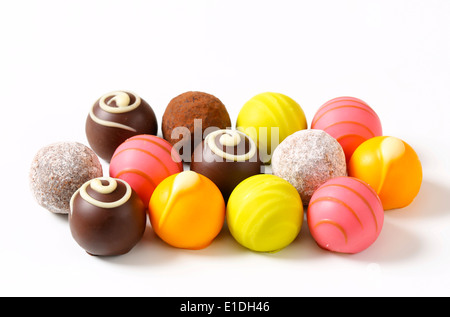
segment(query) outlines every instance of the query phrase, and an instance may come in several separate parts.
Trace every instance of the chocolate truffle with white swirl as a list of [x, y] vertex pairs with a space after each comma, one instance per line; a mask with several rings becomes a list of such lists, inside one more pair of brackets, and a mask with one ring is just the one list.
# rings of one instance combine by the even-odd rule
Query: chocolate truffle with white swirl
[[221, 191], [226, 201], [232, 191], [240, 182], [249, 177], [261, 173], [261, 163], [256, 145], [250, 137], [240, 131], [227, 129], [222, 129], [209, 133], [203, 141], [195, 149], [191, 157], [190, 169], [207, 177], [215, 183]]
[[69, 224], [72, 235], [75, 240], [88, 254], [102, 256], [120, 255], [128, 252], [139, 242], [143, 235], [146, 227], [146, 208], [141, 200], [128, 183], [119, 179], [108, 177], [100, 177], [88, 181], [81, 186], [73, 195], [70, 202]]
[[146, 101], [133, 93], [125, 91], [116, 91], [104, 95], [96, 101], [91, 108], [86, 120], [85, 130], [88, 141], [91, 147], [97, 155], [106, 161], [109, 162], [116, 148], [127, 139], [135, 135], [144, 134], [156, 135], [158, 130], [158, 123], [154, 111]]

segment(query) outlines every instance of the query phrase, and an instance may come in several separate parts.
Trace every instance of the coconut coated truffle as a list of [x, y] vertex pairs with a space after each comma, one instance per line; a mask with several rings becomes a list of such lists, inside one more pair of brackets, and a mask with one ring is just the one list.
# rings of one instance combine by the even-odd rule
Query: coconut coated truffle
[[103, 176], [102, 166], [96, 154], [89, 147], [77, 142], [59, 142], [42, 147], [36, 154], [32, 161], [29, 176], [31, 191], [39, 205], [53, 213], [62, 214], [68, 214], [70, 210], [70, 200], [72, 196], [78, 189], [82, 185], [87, 181], [94, 178]]
[[346, 160], [344, 152], [337, 140], [322, 130], [309, 129], [296, 132], [289, 136], [278, 145], [274, 152], [272, 159], [272, 168], [273, 174], [286, 180], [292, 184], [298, 191], [304, 205], [308, 205], [312, 195], [317, 188], [331, 178], [342, 176], [347, 176]]

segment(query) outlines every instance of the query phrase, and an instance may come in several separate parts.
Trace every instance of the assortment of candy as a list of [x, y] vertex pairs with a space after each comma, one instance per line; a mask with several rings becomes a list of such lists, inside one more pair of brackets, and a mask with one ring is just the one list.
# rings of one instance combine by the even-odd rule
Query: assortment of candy
[[[151, 106], [136, 94], [126, 91], [116, 91], [104, 95], [95, 102], [87, 116], [85, 130], [90, 147], [74, 142], [55, 143], [41, 148], [32, 161], [30, 172], [30, 186], [38, 204], [54, 213], [68, 214], [70, 228], [73, 238], [88, 254], [101, 256], [126, 254], [140, 241], [149, 222], [156, 235], [172, 247], [195, 250], [204, 248], [211, 244], [225, 225], [237, 243], [254, 252], [276, 252], [288, 246], [297, 238], [305, 218], [312, 237], [322, 249], [342, 253], [357, 253], [366, 249], [376, 241], [382, 230], [385, 211], [408, 206], [418, 194], [422, 181], [422, 167], [418, 156], [409, 144], [393, 136], [383, 136], [380, 117], [365, 101], [352, 97], [338, 97], [327, 102], [317, 109], [309, 129], [304, 111], [298, 103], [286, 95], [269, 92], [258, 94], [245, 103], [239, 112], [234, 130], [226, 106], [215, 96], [201, 92], [186, 92], [172, 99], [166, 108], [162, 120], [162, 137], [157, 136], [158, 123]], [[99, 157], [109, 164], [109, 175], [104, 176]], [[265, 172], [264, 166], [272, 166], [272, 173]]]

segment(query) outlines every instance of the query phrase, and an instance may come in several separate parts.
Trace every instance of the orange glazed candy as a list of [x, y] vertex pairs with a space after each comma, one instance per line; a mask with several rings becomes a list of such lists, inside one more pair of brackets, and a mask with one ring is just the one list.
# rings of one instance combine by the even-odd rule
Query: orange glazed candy
[[419, 192], [422, 181], [422, 167], [418, 156], [412, 147], [401, 139], [390, 136], [378, 136], [363, 142], [354, 152], [348, 164], [349, 176], [358, 178], [369, 184], [377, 193], [383, 205], [384, 210], [388, 210], [405, 207], [412, 202]]
[[207, 247], [219, 233], [223, 227], [225, 216], [225, 204], [224, 199], [219, 189], [211, 180], [204, 176], [192, 171], [186, 171], [172, 175], [163, 180], [156, 188], [150, 200], [148, 212], [152, 227], [156, 234], [165, 242], [174, 247], [186, 249], [201, 249]]

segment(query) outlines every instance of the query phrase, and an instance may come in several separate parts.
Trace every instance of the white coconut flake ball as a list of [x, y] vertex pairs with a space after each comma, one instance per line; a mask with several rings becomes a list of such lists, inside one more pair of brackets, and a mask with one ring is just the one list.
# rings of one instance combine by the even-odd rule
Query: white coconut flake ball
[[347, 171], [345, 155], [343, 149], [337, 140], [322, 130], [310, 129], [298, 131], [289, 136], [280, 143], [274, 151], [272, 159], [272, 173], [290, 182], [296, 188], [300, 195], [304, 205], [308, 205], [312, 195], [317, 188], [328, 180], [332, 178], [343, 176], [347, 176]]
[[77, 142], [59, 142], [42, 147], [36, 154], [32, 161], [29, 175], [30, 187], [33, 194], [38, 204], [51, 212], [59, 214], [68, 214], [70, 207], [70, 200], [74, 192], [87, 181], [94, 178], [103, 176], [102, 166], [94, 151], [82, 144]]

